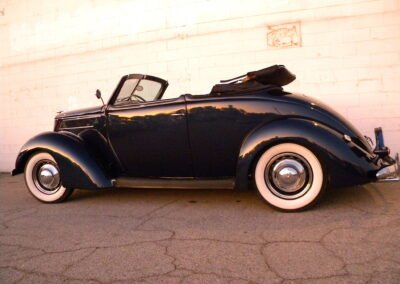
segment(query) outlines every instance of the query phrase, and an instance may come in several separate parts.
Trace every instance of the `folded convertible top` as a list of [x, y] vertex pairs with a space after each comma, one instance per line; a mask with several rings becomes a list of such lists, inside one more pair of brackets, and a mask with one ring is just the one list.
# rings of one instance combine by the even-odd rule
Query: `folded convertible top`
[[226, 95], [247, 92], [263, 90], [282, 90], [282, 86], [286, 85], [292, 82], [296, 79], [296, 76], [288, 70], [286, 68], [284, 65], [275, 65], [256, 71], [249, 72], [245, 75], [240, 76], [227, 80], [223, 80], [219, 81], [223, 84], [216, 84], [212, 89], [210, 95]]

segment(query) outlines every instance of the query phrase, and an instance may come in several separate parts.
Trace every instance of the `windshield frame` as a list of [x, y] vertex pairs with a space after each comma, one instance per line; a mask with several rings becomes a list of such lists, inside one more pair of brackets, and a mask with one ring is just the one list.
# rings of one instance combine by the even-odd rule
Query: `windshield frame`
[[116, 105], [114, 104], [126, 80], [133, 79], [138, 79], [138, 83], [142, 80], [148, 80], [157, 82], [161, 84], [161, 87], [159, 92], [152, 102], [156, 101], [161, 100], [168, 86], [168, 81], [165, 80], [155, 76], [140, 74], [129, 74], [131, 75], [126, 75], [122, 77], [116, 88], [113, 93], [108, 102], [108, 106], [112, 106], [117, 107], [122, 106], [126, 106], [126, 104]]

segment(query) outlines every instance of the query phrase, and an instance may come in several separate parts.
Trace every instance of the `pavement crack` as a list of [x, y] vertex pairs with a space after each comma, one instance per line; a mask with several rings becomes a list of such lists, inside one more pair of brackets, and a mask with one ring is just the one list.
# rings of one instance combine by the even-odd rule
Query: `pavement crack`
[[225, 240], [209, 238], [173, 238], [173, 240], [180, 241], [207, 241], [225, 243], [229, 243], [247, 245], [257, 246], [264, 245], [261, 243], [256, 243], [237, 241], [229, 240]]
[[134, 228], [137, 229], [142, 226], [147, 222], [152, 219], [154, 214], [163, 209], [176, 202], [180, 200], [182, 198], [177, 198], [158, 207], [152, 210], [141, 217], [143, 220]]
[[199, 191], [189, 193], [191, 200], [203, 200], [194, 205], [182, 201], [189, 196], [183, 193], [168, 195], [155, 193], [145, 194], [144, 198], [131, 206], [123, 196], [94, 199], [83, 199], [56, 205], [41, 205], [34, 199], [25, 198], [26, 192], [22, 177], [12, 177], [17, 183], [10, 184], [0, 175], [0, 251], [1, 282], [38, 282], [67, 283], [75, 281], [99, 283], [136, 283], [221, 282], [258, 283], [349, 282], [394, 282], [399, 278], [400, 262], [397, 252], [400, 247], [400, 206], [400, 193], [395, 185], [379, 184], [380, 197], [371, 196], [371, 190], [358, 190], [350, 194], [348, 190], [336, 191], [338, 197], [331, 202], [305, 212], [293, 214], [284, 214], [266, 209], [253, 193], [243, 193], [239, 204], [231, 192]]
[[[23, 208], [25, 209], [16, 210], [15, 214], [14, 212], [7, 214], [5, 214], [6, 216], [2, 218], [5, 218], [5, 220], [2, 220], [0, 223], [3, 226], [7, 229], [11, 228], [10, 227], [9, 223], [10, 223], [17, 220], [22, 219], [26, 217], [30, 216], [36, 213], [37, 212], [37, 208], [27, 208], [29, 209]], [[9, 215], [16, 215], [18, 216], [16, 216], [9, 219], [7, 219], [7, 216]], [[26, 213], [24, 214], [18, 215], [21, 212]], [[25, 211], [30, 211], [28, 212], [23, 212]], [[14, 208], [13, 212], [15, 210]]]
[[275, 274], [276, 277], [282, 279], [280, 280], [284, 280], [286, 279], [275, 270], [272, 267], [268, 262], [267, 256], [266, 258], [264, 255], [263, 250], [266, 245], [262, 245], [264, 246], [260, 246], [259, 252], [262, 258], [263, 259], [266, 266], [269, 271]]
[[64, 273], [68, 270], [74, 265], [86, 259], [95, 253], [98, 248], [96, 247], [94, 248], [89, 252], [87, 254], [76, 260], [67, 265], [60, 274], [64, 275]]

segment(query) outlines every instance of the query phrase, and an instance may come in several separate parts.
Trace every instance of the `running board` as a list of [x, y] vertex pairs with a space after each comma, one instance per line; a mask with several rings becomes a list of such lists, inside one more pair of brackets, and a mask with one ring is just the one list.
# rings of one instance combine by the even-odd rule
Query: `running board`
[[161, 189], [159, 188], [168, 189], [233, 189], [235, 184], [234, 179], [184, 179], [152, 178], [137, 178], [121, 177], [114, 180], [113, 183], [114, 187], [121, 188], [154, 189]]

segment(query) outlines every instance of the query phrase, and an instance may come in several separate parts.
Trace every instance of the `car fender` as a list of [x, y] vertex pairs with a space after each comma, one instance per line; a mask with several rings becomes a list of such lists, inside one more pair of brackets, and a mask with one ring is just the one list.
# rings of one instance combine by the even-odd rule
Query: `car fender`
[[12, 173], [14, 175], [22, 173], [27, 162], [32, 154], [40, 151], [47, 152], [54, 157], [60, 170], [62, 185], [68, 188], [83, 188], [88, 189], [107, 188], [112, 187], [112, 180], [105, 171], [103, 166], [99, 164], [90, 152], [86, 143], [81, 137], [72, 133], [60, 131], [62, 132], [48, 132], [42, 133], [32, 138], [23, 145], [17, 158], [15, 168]]
[[361, 184], [371, 182], [378, 167], [368, 159], [368, 157], [350, 145], [343, 139], [343, 135], [335, 130], [325, 125], [307, 119], [299, 118], [285, 118], [266, 123], [253, 130], [247, 135], [242, 144], [239, 155], [236, 173], [236, 189], [241, 190], [247, 190], [249, 183], [249, 178], [252, 174], [255, 166], [258, 159], [268, 148], [278, 144], [288, 142], [300, 144], [308, 148], [319, 158], [330, 185], [337, 186], [343, 186]]

